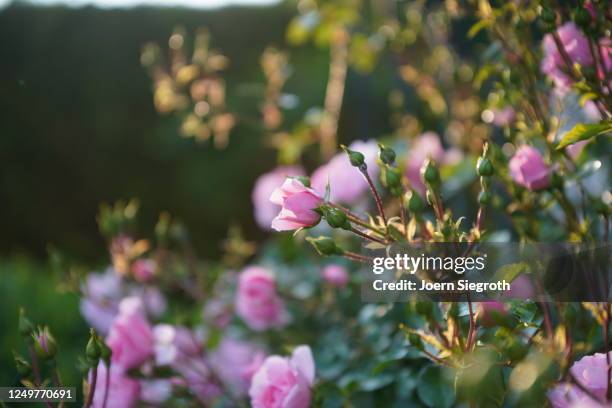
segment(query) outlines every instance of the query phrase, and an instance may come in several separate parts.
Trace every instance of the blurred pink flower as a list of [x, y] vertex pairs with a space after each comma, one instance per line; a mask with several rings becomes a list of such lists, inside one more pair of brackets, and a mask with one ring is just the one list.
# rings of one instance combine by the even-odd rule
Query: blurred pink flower
[[564, 382], [559, 384], [549, 391], [548, 396], [550, 402], [553, 408], [580, 408], [612, 407], [612, 404], [605, 404], [607, 385], [607, 366], [606, 355], [603, 353], [597, 353], [592, 355], [584, 357], [573, 364], [570, 370], [573, 376], [583, 387], [591, 392], [600, 401], [595, 401], [586, 393], [577, 386], [568, 382]]
[[322, 276], [325, 281], [329, 284], [333, 286], [340, 287], [344, 287], [348, 283], [349, 279], [349, 275], [345, 267], [341, 265], [337, 264], [330, 264], [325, 266], [322, 270]]
[[120, 277], [112, 268], [108, 268], [104, 273], [89, 273], [82, 287], [83, 296], [80, 300], [80, 309], [81, 313], [90, 326], [94, 327], [100, 334], [106, 335], [119, 310], [119, 303], [124, 297], [131, 296], [139, 297], [142, 301], [147, 314], [155, 317], [164, 313], [166, 308], [166, 300], [159, 290], [155, 287], [136, 284], [129, 284]]
[[511, 289], [505, 293], [507, 298], [526, 299], [533, 299], [535, 294], [535, 290], [532, 281], [526, 274], [522, 274], [517, 277], [511, 282]]
[[498, 325], [498, 319], [504, 316], [508, 313], [508, 309], [504, 303], [497, 301], [487, 301], [478, 303], [478, 319], [481, 325], [485, 327], [492, 327]]
[[323, 201], [322, 197], [318, 195], [315, 191], [307, 187], [300, 181], [294, 178], [287, 178], [281, 187], [275, 189], [270, 198], [271, 202], [282, 207], [281, 211], [273, 220], [271, 225], [273, 229], [278, 231], [293, 230], [316, 225], [320, 220], [321, 216], [314, 211]]
[[224, 383], [238, 395], [245, 395], [250, 387], [252, 377], [262, 364], [266, 356], [262, 349], [253, 344], [248, 342], [235, 340], [230, 338], [224, 338], [219, 345], [210, 355], [209, 360], [212, 367]]
[[117, 364], [127, 369], [137, 367], [153, 355], [153, 333], [148, 321], [144, 313], [142, 302], [138, 297], [128, 297], [121, 301], [119, 308], [119, 313], [113, 322], [108, 336], [106, 341], [112, 352], [112, 360], [113, 364]]
[[492, 109], [493, 115], [493, 124], [499, 127], [507, 126], [513, 122], [515, 118], [516, 114], [514, 108], [507, 106], [501, 109]]
[[[312, 188], [317, 191], [320, 195], [324, 195], [328, 181], [330, 186], [330, 200], [347, 204], [354, 204], [369, 188], [367, 183], [363, 177], [356, 168], [352, 166], [346, 153], [342, 152], [334, 156], [328, 163], [321, 166], [314, 171], [311, 178]], [[360, 152], [364, 155], [368, 173], [374, 180], [378, 176], [379, 170], [377, 163], [378, 148], [376, 140], [370, 140], [366, 142], [362, 141], [356, 141], [350, 144], [349, 149]]]
[[[548, 76], [554, 83], [555, 87], [559, 92], [565, 93], [574, 81], [567, 73], [567, 67], [557, 47], [552, 34], [545, 34], [542, 45], [544, 54], [541, 65], [542, 72]], [[593, 66], [593, 59], [590, 51], [588, 39], [576, 25], [574, 22], [568, 22], [557, 29], [557, 33], [572, 63], [577, 63], [583, 67], [589, 67]], [[612, 40], [608, 38], [603, 38], [598, 42], [604, 65], [608, 72], [612, 66]], [[598, 76], [603, 79], [605, 74], [598, 71]]]
[[290, 358], [274, 355], [267, 358], [253, 377], [252, 383], [249, 392], [253, 408], [309, 408], [311, 400], [311, 388], [314, 384], [315, 374], [315, 366], [311, 351], [308, 346], [300, 346], [295, 349]]
[[[139, 381], [128, 376], [125, 372], [125, 368], [119, 365], [111, 364], [106, 407], [121, 408], [131, 408], [136, 406], [138, 401], [141, 390]], [[106, 387], [106, 380], [107, 366], [101, 361], [97, 367], [97, 379], [92, 408], [102, 408], [104, 405], [104, 395]], [[91, 384], [92, 375], [90, 371], [89, 380]]]
[[155, 274], [157, 269], [157, 265], [155, 261], [151, 259], [138, 259], [133, 263], [131, 268], [134, 279], [140, 282], [148, 282], [153, 278]]
[[460, 160], [462, 155], [458, 150], [454, 149], [444, 150], [439, 135], [434, 132], [425, 132], [413, 141], [408, 152], [406, 163], [406, 174], [413, 188], [418, 192], [423, 194], [425, 190], [425, 186], [421, 178], [420, 170], [426, 159], [430, 157], [438, 164], [451, 164]]
[[237, 314], [241, 317], [250, 328], [254, 330], [263, 330], [268, 328], [281, 326], [286, 323], [288, 319], [287, 314], [282, 301], [276, 291], [276, 282], [272, 274], [268, 270], [254, 265], [243, 270], [240, 275], [239, 279], [235, 304]]
[[544, 162], [543, 158], [537, 149], [531, 146], [525, 145], [519, 147], [509, 162], [509, 167], [510, 175], [516, 183], [531, 190], [539, 190], [548, 187], [550, 183], [550, 169]]
[[282, 185], [288, 176], [303, 176], [305, 173], [302, 167], [298, 166], [280, 166], [268, 173], [261, 175], [256, 181], [252, 193], [252, 201], [254, 208], [254, 216], [257, 223], [262, 229], [269, 230], [272, 221], [280, 211], [280, 205], [270, 202], [270, 197], [275, 190]]
[[170, 398], [172, 393], [172, 380], [164, 378], [162, 379], [140, 380], [140, 400], [149, 404], [156, 405], [160, 405]]
[[153, 327], [154, 349], [155, 360], [156, 364], [161, 366], [166, 365], [177, 367], [189, 360], [202, 354], [199, 341], [195, 336], [188, 328], [181, 326], [175, 326], [168, 324], [159, 324]]
[[219, 387], [212, 379], [209, 367], [205, 360], [202, 345], [202, 338], [186, 327], [166, 324], [158, 324], [153, 328], [155, 363], [159, 366], [170, 366], [180, 377], [173, 379], [174, 384], [187, 388], [201, 401], [207, 402], [219, 395], [220, 391]]

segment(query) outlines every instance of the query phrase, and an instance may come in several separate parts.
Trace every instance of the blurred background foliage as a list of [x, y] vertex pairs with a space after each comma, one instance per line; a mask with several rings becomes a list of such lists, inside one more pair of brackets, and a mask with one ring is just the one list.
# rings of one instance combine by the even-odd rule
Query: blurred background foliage
[[[14, 4], [0, 12], [0, 124], [0, 211], [2, 215], [1, 254], [24, 253], [42, 259], [50, 242], [66, 253], [87, 261], [101, 261], [105, 248], [94, 219], [100, 203], [131, 198], [140, 199], [142, 225], [153, 225], [161, 211], [167, 211], [183, 220], [188, 225], [199, 255], [218, 258], [221, 250], [219, 242], [225, 237], [230, 223], [240, 223], [249, 238], [258, 239], [264, 237], [253, 223], [250, 196], [254, 178], [275, 166], [275, 152], [262, 144], [262, 132], [242, 120], [232, 132], [228, 149], [218, 151], [193, 140], [178, 137], [178, 120], [157, 115], [152, 104], [151, 83], [139, 60], [142, 45], [151, 41], [164, 44], [174, 28], [180, 25], [190, 34], [203, 25], [210, 30], [213, 48], [218, 48], [230, 59], [230, 65], [224, 74], [228, 88], [228, 104], [239, 111], [258, 115], [258, 99], [263, 91], [263, 76], [258, 60], [267, 45], [284, 46], [285, 29], [296, 8], [289, 4], [260, 8], [226, 8], [217, 10], [155, 9], [102, 10], [91, 7], [75, 9], [60, 7], [38, 8]], [[386, 92], [381, 91], [380, 82], [399, 81], [386, 73], [383, 64], [379, 71], [369, 76], [350, 71], [339, 132], [341, 141], [377, 136], [388, 130]], [[295, 116], [303, 116], [303, 107], [320, 106], [324, 96], [328, 65], [328, 53], [311, 45], [291, 49], [291, 62], [295, 70], [285, 88], [301, 97]]]

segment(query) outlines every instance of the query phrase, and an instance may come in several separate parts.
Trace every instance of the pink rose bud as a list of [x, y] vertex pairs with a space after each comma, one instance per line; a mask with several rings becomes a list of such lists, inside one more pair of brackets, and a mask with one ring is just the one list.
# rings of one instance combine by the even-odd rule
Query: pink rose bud
[[322, 269], [322, 276], [325, 281], [329, 284], [336, 287], [344, 287], [349, 281], [349, 275], [345, 267], [341, 265], [335, 264], [331, 264], [326, 266]]
[[295, 349], [290, 358], [274, 355], [267, 358], [253, 377], [249, 392], [252, 408], [309, 408], [311, 400], [311, 388], [314, 384], [315, 374], [315, 366], [310, 347], [306, 346], [300, 346]]
[[34, 348], [37, 354], [40, 358], [44, 360], [48, 360], [54, 358], [57, 352], [57, 346], [54, 338], [51, 334], [49, 328], [45, 326], [45, 327], [40, 329], [32, 335], [34, 342]]
[[[141, 390], [139, 381], [128, 376], [124, 367], [117, 365], [111, 364], [109, 379], [109, 386], [106, 388], [107, 370], [106, 365], [101, 361], [97, 367], [97, 379], [92, 408], [102, 408], [104, 405], [104, 395], [107, 391], [106, 403], [106, 407], [121, 408], [129, 408], [136, 407]], [[90, 385], [92, 381], [92, 375], [90, 371], [89, 381]]]
[[252, 193], [252, 201], [254, 208], [254, 212], [255, 220], [262, 229], [269, 230], [272, 221], [281, 209], [279, 205], [271, 202], [270, 197], [275, 190], [282, 185], [287, 177], [292, 176], [303, 176], [306, 172], [299, 166], [280, 166], [268, 173], [262, 175], [256, 181]]
[[[312, 188], [321, 195], [325, 194], [326, 187], [329, 182], [330, 190], [330, 200], [348, 204], [355, 204], [364, 194], [369, 188], [368, 184], [359, 171], [352, 166], [345, 152], [341, 152], [332, 158], [328, 163], [321, 166], [314, 171], [311, 178]], [[355, 141], [348, 146], [349, 149], [363, 154], [365, 159], [364, 161], [367, 166], [367, 172], [373, 180], [378, 176], [379, 169], [377, 165], [378, 147], [376, 140], [370, 140], [366, 142], [360, 141]]]
[[539, 190], [548, 187], [550, 183], [550, 169], [544, 162], [544, 160], [538, 150], [531, 146], [525, 145], [519, 148], [509, 162], [510, 175], [516, 183], [531, 190]]
[[151, 259], [137, 259], [132, 265], [132, 273], [135, 279], [140, 282], [147, 282], [151, 280], [154, 276], [157, 269], [157, 265], [155, 261]]
[[548, 398], [553, 408], [592, 407], [610, 407], [609, 403], [606, 405], [607, 381], [607, 372], [608, 366], [605, 353], [598, 353], [584, 357], [572, 365], [570, 371], [578, 383], [600, 401], [596, 401], [578, 386], [569, 382], [561, 383], [553, 388], [548, 394]]
[[281, 326], [287, 322], [287, 314], [282, 301], [276, 291], [276, 282], [272, 274], [264, 268], [256, 266], [251, 266], [243, 270], [240, 274], [235, 304], [237, 314], [241, 317], [250, 328], [254, 330], [264, 330], [268, 328]]
[[281, 211], [272, 222], [271, 226], [275, 230], [279, 231], [294, 230], [305, 227], [310, 227], [315, 225], [320, 221], [321, 217], [315, 210], [323, 203], [323, 198], [312, 189], [305, 186], [302, 182], [295, 178], [287, 178], [281, 187], [277, 188], [272, 194], [270, 198], [271, 202], [282, 207]]
[[127, 369], [137, 367], [153, 355], [153, 348], [154, 342], [152, 330], [148, 322], [144, 313], [142, 302], [138, 297], [128, 297], [121, 301], [119, 308], [119, 313], [113, 322], [106, 342], [112, 351], [112, 360], [113, 364], [117, 364]]
[[480, 302], [478, 305], [478, 319], [481, 325], [485, 327], [492, 327], [500, 324], [500, 323], [507, 314], [508, 310], [505, 304], [497, 301], [488, 301], [486, 302]]

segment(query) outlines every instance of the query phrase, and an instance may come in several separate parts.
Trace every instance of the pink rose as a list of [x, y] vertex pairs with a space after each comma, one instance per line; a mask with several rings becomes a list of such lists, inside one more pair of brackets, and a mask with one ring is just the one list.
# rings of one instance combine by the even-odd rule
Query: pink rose
[[[548, 76], [554, 83], [557, 90], [562, 93], [566, 92], [573, 82], [572, 77], [567, 74], [567, 66], [561, 55], [553, 38], [552, 34], [545, 34], [542, 45], [544, 53], [541, 65], [542, 72]], [[566, 52], [572, 63], [577, 63], [583, 67], [588, 67], [593, 66], [593, 59], [590, 51], [588, 39], [576, 25], [574, 22], [568, 22], [557, 29], [557, 33]], [[612, 41], [608, 38], [603, 38], [598, 43], [603, 59], [606, 70], [612, 69]], [[604, 72], [597, 72], [600, 78], [604, 78]]]
[[[343, 152], [334, 156], [328, 163], [321, 166], [314, 171], [311, 178], [312, 188], [321, 195], [325, 194], [326, 187], [329, 181], [330, 189], [330, 200], [348, 204], [354, 204], [369, 188], [368, 184], [356, 168], [352, 166], [346, 154]], [[350, 144], [349, 149], [357, 151], [364, 155], [368, 173], [373, 180], [377, 177], [379, 170], [377, 163], [378, 148], [376, 140], [370, 140], [366, 142], [360, 141], [356, 141]]]
[[[128, 376], [125, 372], [123, 367], [117, 365], [111, 364], [108, 389], [106, 400], [106, 407], [121, 408], [129, 408], [137, 406], [141, 389], [139, 381]], [[102, 408], [104, 405], [104, 395], [106, 388], [106, 384], [107, 366], [101, 361], [97, 367], [97, 378], [92, 408]], [[89, 379], [90, 385], [92, 380], [92, 375], [90, 371]]]
[[457, 150], [451, 149], [445, 152], [438, 134], [434, 132], [425, 132], [418, 137], [412, 144], [408, 152], [406, 167], [406, 174], [413, 188], [418, 192], [423, 194], [425, 190], [425, 186], [421, 178], [420, 170], [426, 159], [430, 157], [439, 164], [451, 164], [461, 159], [461, 153]]
[[269, 230], [272, 221], [280, 211], [280, 205], [270, 202], [270, 197], [275, 190], [282, 185], [288, 176], [303, 176], [306, 172], [299, 166], [280, 166], [268, 173], [261, 175], [256, 181], [252, 193], [252, 201], [254, 208], [254, 214], [256, 222], [262, 229]]
[[271, 202], [282, 207], [281, 211], [273, 220], [271, 225], [273, 229], [278, 231], [293, 230], [305, 227], [310, 227], [315, 225], [319, 222], [321, 217], [318, 213], [314, 211], [323, 201], [322, 197], [317, 194], [313, 189], [307, 187], [300, 181], [294, 178], [287, 178], [280, 188], [275, 189], [270, 198]]
[[314, 382], [315, 374], [315, 367], [311, 351], [308, 346], [298, 346], [289, 358], [274, 355], [267, 358], [253, 377], [252, 383], [249, 392], [253, 408], [309, 408], [311, 400], [311, 388]]
[[266, 356], [262, 349], [248, 342], [235, 340], [230, 338], [224, 338], [219, 345], [210, 355], [209, 361], [215, 372], [227, 386], [231, 389], [238, 395], [242, 395], [246, 394], [250, 386], [252, 377], [262, 364]]
[[550, 169], [544, 162], [543, 158], [536, 148], [524, 144], [516, 151], [509, 164], [510, 175], [516, 183], [531, 190], [539, 190], [548, 187], [550, 183]]
[[272, 274], [262, 267], [252, 266], [243, 270], [240, 274], [235, 304], [237, 314], [241, 317], [250, 328], [254, 330], [263, 330], [272, 327], [282, 326], [288, 320], [284, 306], [276, 291], [276, 282]]
[[144, 314], [142, 302], [139, 298], [133, 297], [128, 297], [121, 301], [119, 308], [119, 313], [112, 325], [106, 342], [112, 351], [112, 360], [113, 364], [117, 364], [127, 369], [137, 367], [153, 355], [153, 335], [152, 330]]
[[485, 327], [492, 327], [497, 325], [501, 318], [507, 315], [508, 310], [505, 304], [498, 301], [488, 301], [486, 302], [480, 302], [478, 305], [478, 319], [481, 325]]
[[331, 264], [326, 266], [322, 269], [322, 276], [325, 281], [329, 284], [333, 286], [340, 287], [344, 287], [348, 283], [349, 279], [349, 275], [345, 267], [341, 265], [335, 264]]
[[574, 377], [583, 387], [591, 392], [600, 401], [595, 401], [586, 393], [577, 386], [568, 382], [561, 383], [554, 387], [548, 394], [549, 400], [553, 408], [594, 407], [610, 407], [611, 405], [605, 403], [607, 387], [607, 366], [606, 355], [603, 353], [597, 353], [590, 356], [586, 356], [573, 364], [570, 371]]
[[154, 276], [156, 272], [157, 266], [156, 262], [151, 259], [137, 259], [132, 265], [132, 272], [133, 276], [137, 281], [142, 282], [147, 282], [151, 280]]

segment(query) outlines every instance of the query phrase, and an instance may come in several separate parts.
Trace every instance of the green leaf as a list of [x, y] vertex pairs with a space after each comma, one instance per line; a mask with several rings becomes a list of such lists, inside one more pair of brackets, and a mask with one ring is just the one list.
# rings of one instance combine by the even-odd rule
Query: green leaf
[[523, 272], [528, 272], [530, 268], [529, 268], [528, 264], [524, 262], [508, 264], [501, 267], [496, 271], [495, 278], [497, 280], [505, 280], [511, 282]]
[[586, 124], [580, 123], [575, 126], [563, 136], [556, 149], [559, 150], [583, 140], [587, 140], [602, 134], [612, 131], [612, 121], [606, 121], [598, 124]]
[[451, 385], [450, 385], [445, 377], [441, 368], [436, 366], [431, 365], [426, 367], [420, 372], [418, 381], [417, 394], [422, 402], [429, 407], [436, 408], [444, 408], [453, 406], [455, 398], [455, 394]]
[[467, 34], [468, 38], [473, 38], [483, 29], [491, 25], [491, 20], [487, 19], [482, 19], [477, 22], [471, 26]]

